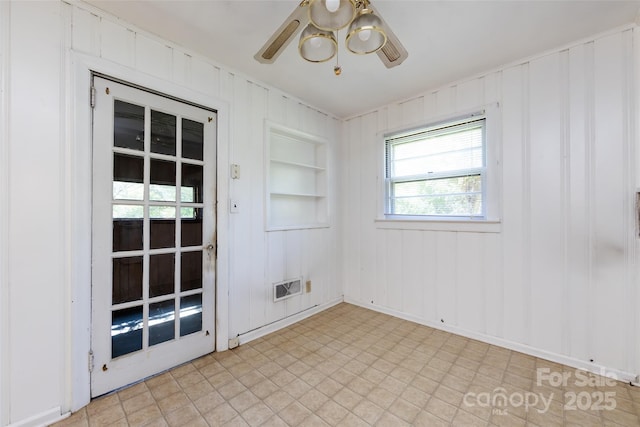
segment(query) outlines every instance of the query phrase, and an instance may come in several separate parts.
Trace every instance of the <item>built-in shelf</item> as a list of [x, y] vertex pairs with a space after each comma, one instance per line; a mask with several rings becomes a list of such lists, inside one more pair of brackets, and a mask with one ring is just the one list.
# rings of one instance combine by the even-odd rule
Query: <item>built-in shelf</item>
[[327, 172], [327, 145], [324, 139], [279, 125], [266, 120], [265, 125], [265, 135], [267, 162], [265, 167], [266, 197], [266, 230], [271, 230], [328, 227]]

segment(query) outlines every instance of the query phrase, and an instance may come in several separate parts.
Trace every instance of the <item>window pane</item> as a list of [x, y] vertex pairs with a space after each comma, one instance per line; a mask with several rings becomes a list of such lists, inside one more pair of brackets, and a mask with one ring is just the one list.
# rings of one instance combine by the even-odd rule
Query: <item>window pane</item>
[[143, 310], [141, 306], [131, 308], [119, 310], [112, 312], [112, 325], [111, 329], [112, 345], [112, 359], [142, 349]]
[[482, 167], [484, 163], [482, 145], [482, 128], [468, 130], [431, 137], [407, 143], [394, 144], [391, 146], [392, 170], [390, 176], [399, 177], [459, 170]]
[[[483, 177], [485, 165], [484, 129], [485, 119], [474, 119], [464, 123], [446, 124], [438, 128], [426, 128], [420, 129], [411, 134], [400, 134], [388, 137], [386, 144], [386, 171], [388, 198], [387, 213], [405, 215], [480, 216], [484, 215], [483, 200]], [[409, 181], [399, 183], [403, 178]]]
[[174, 252], [169, 254], [164, 254], [150, 255], [149, 260], [149, 296], [152, 297], [171, 294], [174, 292], [175, 270], [175, 256]]
[[175, 162], [152, 159], [151, 161], [149, 195], [149, 200], [154, 201], [176, 201], [176, 164]]
[[182, 164], [182, 177], [181, 200], [183, 202], [202, 203], [203, 168], [202, 166], [187, 164]]
[[176, 156], [176, 117], [172, 115], [152, 110], [151, 113], [151, 152], [156, 153]]
[[144, 168], [144, 159], [141, 157], [118, 154], [114, 154], [113, 177], [113, 200], [143, 200], [144, 196], [143, 174]]
[[149, 304], [149, 345], [151, 346], [174, 339], [175, 333], [175, 301], [173, 299], [162, 302]]
[[140, 255], [136, 257], [116, 258], [112, 260], [112, 304], [117, 304], [142, 299], [143, 265], [143, 259]]
[[204, 124], [202, 123], [186, 119], [182, 119], [182, 157], [197, 160], [203, 160], [203, 142]]
[[202, 215], [203, 213], [201, 208], [181, 208], [181, 247], [194, 246], [202, 246]]
[[112, 244], [114, 252], [122, 251], [139, 250], [143, 250], [143, 218], [144, 210], [143, 206], [135, 205], [114, 205], [112, 214], [113, 218], [113, 240]]
[[476, 216], [482, 215], [481, 175], [470, 176], [398, 183], [393, 184], [393, 212], [397, 214], [416, 215]]
[[202, 286], [202, 251], [197, 251], [193, 252], [185, 252], [181, 254], [181, 291], [186, 291], [201, 288]]
[[184, 336], [202, 330], [202, 293], [181, 298], [180, 303], [180, 336]]
[[175, 216], [176, 208], [173, 206], [149, 206], [150, 222], [150, 248], [153, 249], [173, 247], [175, 246], [175, 231], [176, 225]]
[[144, 126], [145, 108], [141, 106], [136, 105], [117, 100], [114, 101], [114, 146], [117, 147], [127, 148], [140, 151], [144, 151]]

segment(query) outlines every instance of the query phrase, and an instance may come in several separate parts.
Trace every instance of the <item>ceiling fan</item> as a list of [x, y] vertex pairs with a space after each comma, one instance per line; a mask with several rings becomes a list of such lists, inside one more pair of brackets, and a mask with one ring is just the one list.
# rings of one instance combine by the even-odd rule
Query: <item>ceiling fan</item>
[[[302, 0], [294, 10], [254, 56], [259, 63], [272, 64], [295, 36], [302, 32], [298, 47], [300, 55], [306, 60], [312, 62], [325, 62], [337, 55], [338, 45], [334, 32], [348, 26], [345, 44], [348, 50], [356, 54], [376, 53], [386, 67], [391, 68], [401, 64], [408, 56], [408, 52], [368, 0]], [[334, 70], [336, 75], [340, 74], [340, 68], [337, 64]]]

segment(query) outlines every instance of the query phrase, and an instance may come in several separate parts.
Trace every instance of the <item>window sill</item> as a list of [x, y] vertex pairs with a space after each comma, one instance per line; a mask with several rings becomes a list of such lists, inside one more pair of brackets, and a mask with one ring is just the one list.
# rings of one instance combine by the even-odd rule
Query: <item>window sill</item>
[[401, 218], [395, 217], [389, 217], [374, 220], [377, 229], [383, 229], [413, 230], [436, 231], [466, 232], [483, 233], [501, 233], [501, 220], [495, 220], [435, 219], [422, 219], [418, 217]]

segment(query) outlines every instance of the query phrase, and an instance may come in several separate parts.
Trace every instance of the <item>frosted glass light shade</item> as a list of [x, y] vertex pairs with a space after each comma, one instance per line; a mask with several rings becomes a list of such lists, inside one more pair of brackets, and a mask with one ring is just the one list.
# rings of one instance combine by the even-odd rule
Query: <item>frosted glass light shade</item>
[[337, 43], [335, 38], [333, 32], [316, 28], [313, 24], [309, 24], [302, 32], [299, 43], [299, 54], [306, 60], [312, 62], [324, 62], [329, 60], [334, 57], [337, 51]]
[[387, 41], [387, 37], [383, 29], [381, 20], [369, 9], [363, 9], [349, 27], [346, 43], [347, 48], [352, 52], [358, 54], [366, 54], [375, 52], [383, 47]]
[[[341, 29], [347, 26], [354, 18], [356, 14], [356, 7], [355, 0], [339, 0], [339, 6], [335, 12], [331, 12], [327, 5], [327, 0], [311, 0], [309, 7], [309, 17], [312, 24], [316, 27], [321, 29], [333, 31]], [[332, 10], [334, 5], [330, 4], [329, 6]]]

